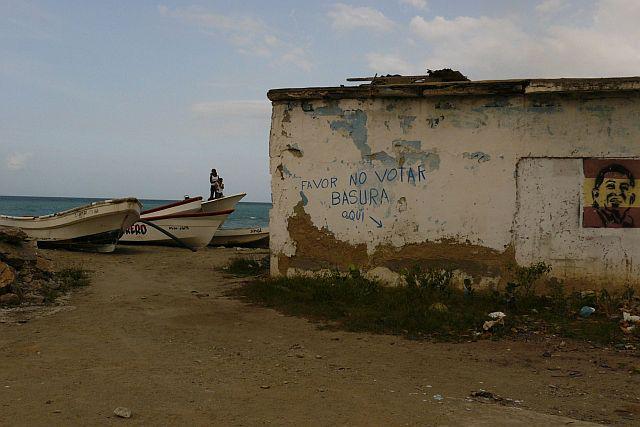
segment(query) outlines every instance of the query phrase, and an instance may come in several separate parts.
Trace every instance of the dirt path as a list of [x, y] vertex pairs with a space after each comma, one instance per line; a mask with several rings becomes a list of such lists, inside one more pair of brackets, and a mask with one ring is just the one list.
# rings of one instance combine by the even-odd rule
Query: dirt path
[[[73, 293], [62, 310], [22, 323], [0, 322], [0, 425], [87, 425], [125, 423], [132, 425], [339, 425], [587, 425], [564, 417], [618, 424], [635, 424], [640, 419], [639, 378], [628, 371], [640, 363], [634, 355], [569, 343], [546, 358], [541, 355], [560, 341], [531, 343], [507, 341], [460, 344], [438, 344], [408, 341], [395, 337], [322, 330], [305, 320], [283, 316], [272, 310], [249, 306], [223, 295], [239, 283], [216, 270], [237, 252], [233, 250], [209, 249], [194, 254], [176, 248], [122, 248], [112, 256], [50, 251], [45, 253], [59, 265], [78, 266], [94, 270], [92, 286]], [[464, 400], [472, 390], [484, 389], [523, 402], [513, 407]], [[120, 405], [132, 409], [134, 416], [126, 421], [115, 417], [112, 410]]]

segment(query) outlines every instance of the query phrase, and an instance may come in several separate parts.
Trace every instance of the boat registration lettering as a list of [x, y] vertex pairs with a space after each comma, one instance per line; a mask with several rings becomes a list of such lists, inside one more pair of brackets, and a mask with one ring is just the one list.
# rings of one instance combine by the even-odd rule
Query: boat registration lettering
[[168, 226], [167, 228], [170, 230], [174, 231], [178, 231], [189, 230], [189, 226]]
[[126, 235], [146, 235], [147, 231], [147, 228], [145, 224], [141, 224], [137, 223], [132, 226], [126, 229], [125, 232]]
[[74, 217], [78, 218], [82, 218], [90, 214], [97, 214], [99, 211], [99, 209], [95, 208], [91, 209], [88, 209], [77, 212], [74, 215]]

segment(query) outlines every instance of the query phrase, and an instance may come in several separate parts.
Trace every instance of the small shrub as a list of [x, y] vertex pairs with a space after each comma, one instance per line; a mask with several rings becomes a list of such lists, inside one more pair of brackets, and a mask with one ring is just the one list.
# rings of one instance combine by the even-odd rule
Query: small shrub
[[453, 276], [453, 271], [449, 269], [428, 269], [424, 270], [418, 266], [414, 266], [411, 270], [405, 271], [403, 275], [409, 287], [418, 287], [423, 289], [446, 293], [451, 291], [451, 280]]
[[551, 266], [543, 262], [539, 262], [526, 267], [517, 266], [513, 269], [515, 278], [515, 284], [517, 288], [520, 288], [525, 295], [532, 295], [535, 290], [535, 285], [542, 276], [551, 271]]

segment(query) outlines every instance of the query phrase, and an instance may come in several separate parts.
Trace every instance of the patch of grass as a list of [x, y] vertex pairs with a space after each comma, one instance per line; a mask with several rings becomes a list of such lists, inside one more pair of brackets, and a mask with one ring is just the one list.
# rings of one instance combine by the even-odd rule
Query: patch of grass
[[46, 286], [42, 288], [41, 292], [44, 298], [44, 303], [53, 303], [57, 297], [70, 290], [75, 288], [88, 286], [91, 282], [89, 271], [81, 268], [68, 268], [54, 273], [52, 282]]
[[463, 293], [453, 290], [445, 292], [427, 287], [411, 286], [392, 288], [383, 287], [379, 283], [352, 275], [344, 276], [336, 273], [325, 277], [313, 278], [302, 277], [265, 279], [254, 282], [236, 290], [242, 297], [249, 301], [278, 309], [287, 314], [311, 317], [335, 322], [349, 331], [368, 331], [380, 333], [403, 334], [412, 337], [436, 336], [451, 339], [464, 335], [469, 336], [487, 317], [487, 307], [494, 307], [495, 300], [491, 295], [481, 298], [467, 299]]
[[[618, 323], [619, 319], [609, 313], [618, 312], [619, 307], [629, 305], [633, 292], [584, 294], [576, 293], [567, 295], [561, 282], [549, 280], [544, 291], [533, 292], [534, 285], [542, 279], [548, 268], [536, 263], [529, 272], [521, 270], [517, 277], [521, 282], [502, 290], [475, 290], [468, 280], [462, 290], [451, 286], [452, 273], [446, 270], [423, 270], [417, 267], [405, 273], [407, 285], [393, 288], [365, 279], [355, 267], [348, 274], [334, 273], [320, 277], [267, 278], [255, 281], [233, 291], [242, 299], [279, 310], [284, 313], [328, 322], [338, 327], [353, 331], [364, 331], [404, 335], [410, 338], [432, 338], [440, 340], [467, 340], [479, 337], [498, 337], [508, 335], [527, 335], [536, 332], [551, 333], [601, 343], [608, 343], [635, 340], [638, 335], [623, 334]], [[487, 333], [482, 327], [490, 312], [501, 311], [505, 313], [504, 325], [496, 325]], [[592, 302], [597, 312], [585, 320], [577, 315], [580, 307]]]
[[89, 271], [83, 269], [75, 268], [68, 268], [55, 273], [54, 278], [56, 280], [60, 283], [60, 289], [67, 290], [72, 288], [88, 286], [91, 281]]
[[266, 257], [259, 259], [237, 257], [232, 259], [227, 266], [223, 267], [223, 271], [234, 275], [243, 276], [258, 276], [266, 274], [269, 272], [269, 257]]

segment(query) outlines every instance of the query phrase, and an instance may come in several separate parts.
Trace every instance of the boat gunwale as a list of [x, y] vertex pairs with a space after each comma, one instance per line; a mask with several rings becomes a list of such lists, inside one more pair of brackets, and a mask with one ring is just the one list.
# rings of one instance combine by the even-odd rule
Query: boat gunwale
[[178, 201], [168, 204], [142, 211], [139, 215], [145, 215], [151, 213], [157, 212], [161, 210], [168, 209], [174, 207], [180, 206], [185, 204], [194, 202], [195, 201], [202, 200], [203, 198], [202, 196], [199, 196], [190, 198]]
[[132, 197], [127, 198], [110, 199], [99, 201], [58, 212], [41, 216], [18, 216], [4, 215], [0, 214], [0, 219], [15, 220], [22, 221], [45, 220], [65, 216], [86, 209], [97, 207], [102, 207], [108, 205], [114, 205], [124, 203], [129, 203], [136, 202], [141, 209], [143, 204], [136, 198]]
[[146, 221], [153, 221], [167, 219], [191, 218], [198, 217], [207, 217], [214, 216], [227, 215], [233, 213], [235, 209], [231, 209], [222, 211], [214, 212], [205, 212], [183, 213], [178, 213], [174, 214], [162, 215], [152, 217], [140, 218]]
[[202, 205], [205, 205], [212, 204], [215, 202], [217, 202], [230, 199], [239, 196], [246, 197], [247, 193], [236, 193], [238, 194], [233, 194], [228, 196], [224, 196], [220, 198], [204, 201], [203, 200]]

